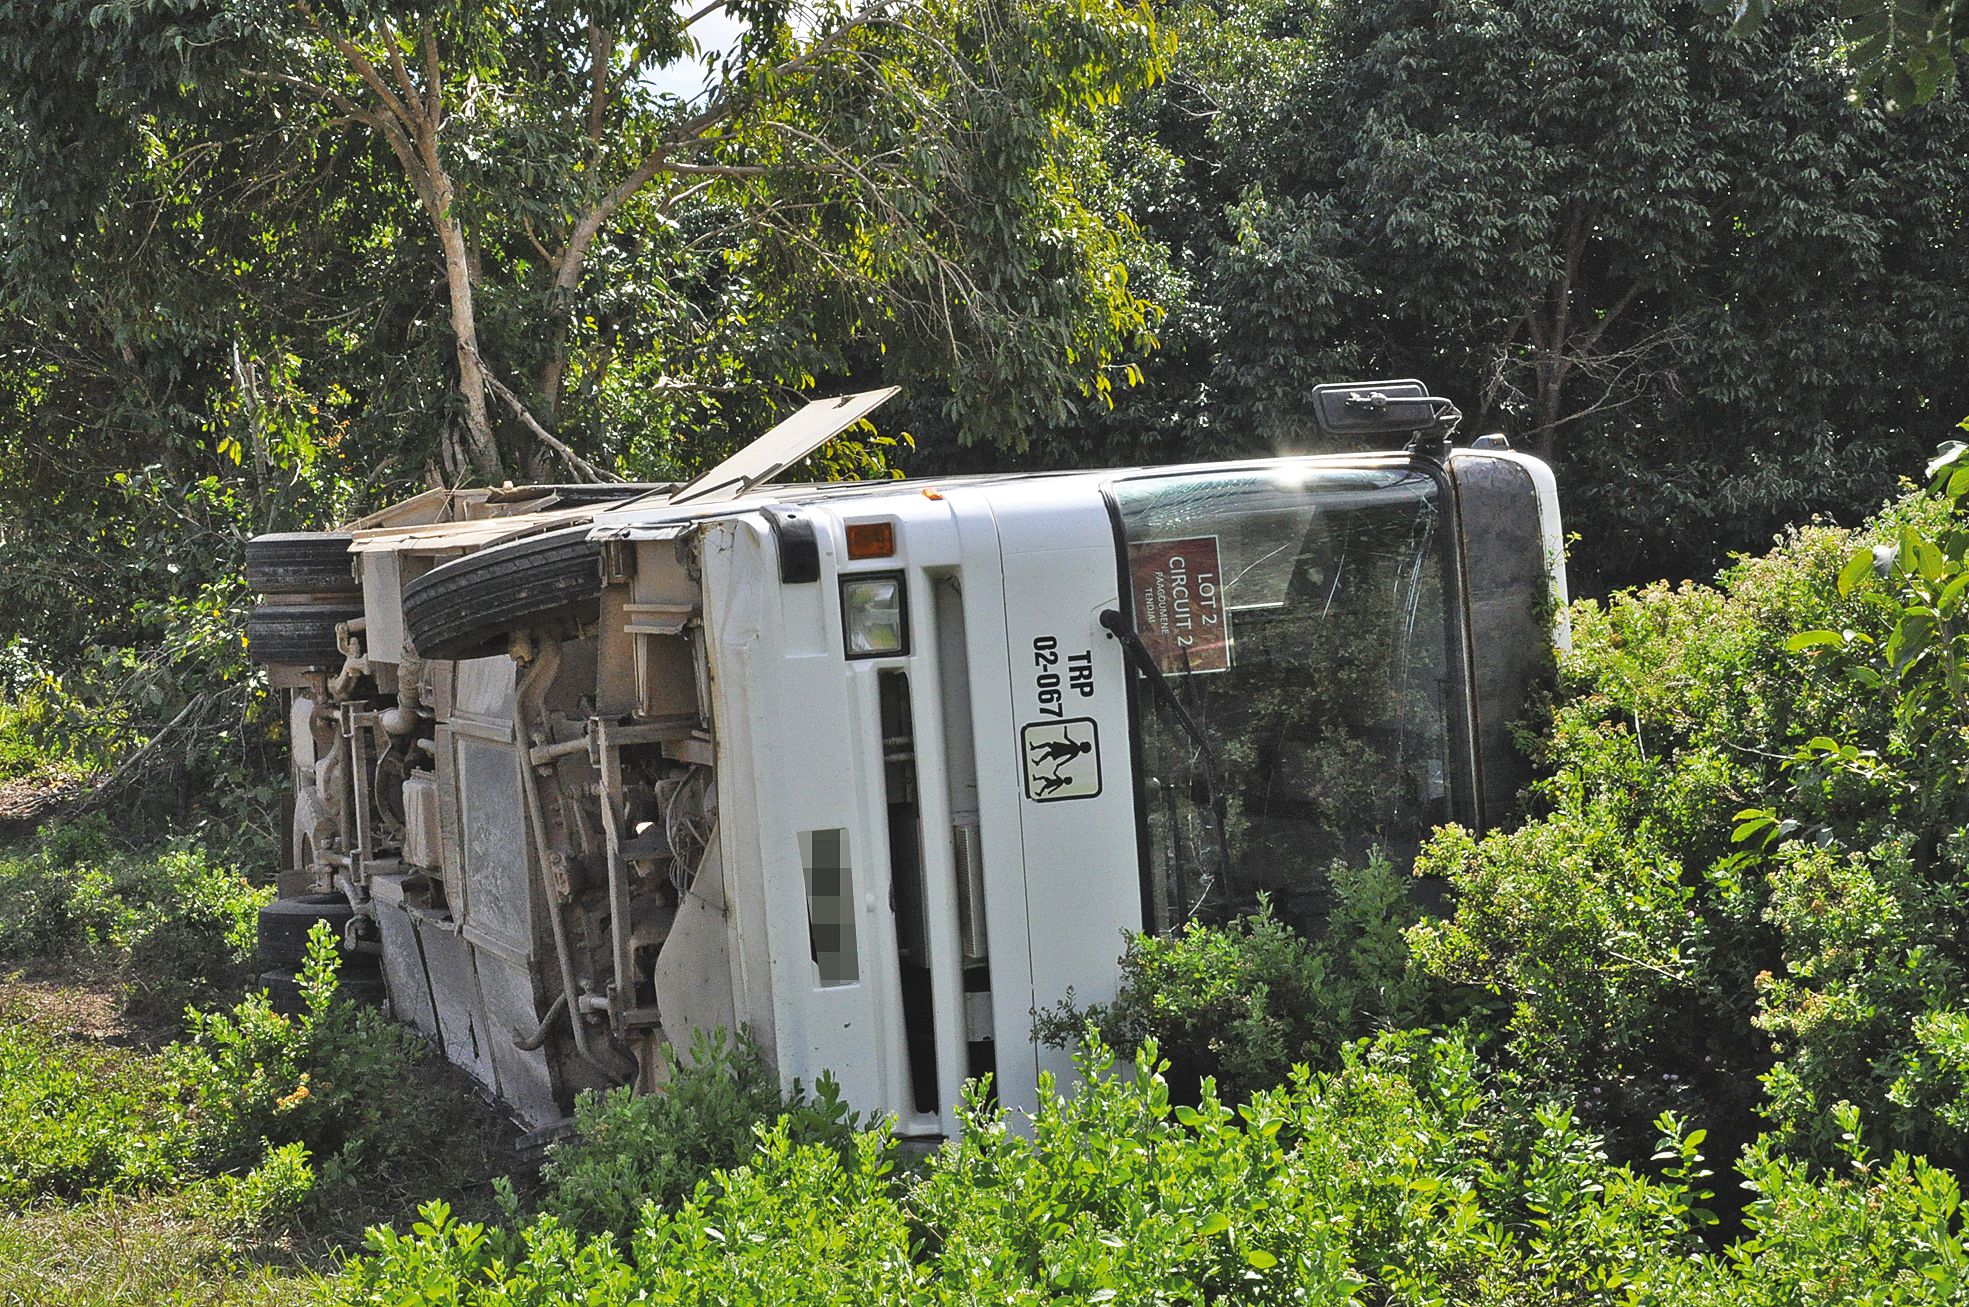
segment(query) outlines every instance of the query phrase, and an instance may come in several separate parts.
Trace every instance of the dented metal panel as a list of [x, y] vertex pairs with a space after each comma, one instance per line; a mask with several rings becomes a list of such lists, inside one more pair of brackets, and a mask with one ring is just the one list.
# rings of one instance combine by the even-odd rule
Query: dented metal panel
[[393, 1015], [436, 1043], [441, 1040], [435, 1007], [410, 911], [404, 902], [403, 876], [378, 876], [372, 882], [372, 898], [382, 946], [383, 976]]

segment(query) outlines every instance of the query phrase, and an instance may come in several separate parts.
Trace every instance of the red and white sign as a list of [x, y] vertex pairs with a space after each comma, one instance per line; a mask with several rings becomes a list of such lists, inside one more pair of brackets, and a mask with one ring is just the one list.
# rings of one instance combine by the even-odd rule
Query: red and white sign
[[1212, 535], [1173, 540], [1130, 543], [1129, 556], [1135, 626], [1159, 668], [1168, 675], [1227, 671], [1231, 666], [1232, 641], [1223, 600], [1218, 536]]

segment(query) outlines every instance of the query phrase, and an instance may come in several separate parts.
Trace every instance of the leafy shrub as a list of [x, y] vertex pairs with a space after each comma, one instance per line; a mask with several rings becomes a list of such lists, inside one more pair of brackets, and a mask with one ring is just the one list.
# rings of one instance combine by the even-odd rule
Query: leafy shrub
[[135, 1189], [176, 1180], [185, 1160], [184, 1142], [173, 1128], [170, 1082], [157, 1060], [118, 1049], [101, 1050], [53, 1036], [19, 1012], [8, 1012], [0, 1029], [0, 1205], [16, 1207], [41, 1198], [76, 1199], [98, 1188]]
[[1115, 1002], [1080, 1008], [1070, 1001], [1035, 1017], [1035, 1036], [1055, 1046], [1068, 1046], [1091, 1024], [1106, 1045], [1129, 1050], [1153, 1041], [1169, 1059], [1179, 1098], [1193, 1099], [1203, 1078], [1214, 1078], [1223, 1094], [1237, 1099], [1283, 1082], [1295, 1064], [1331, 1067], [1344, 1044], [1368, 1031], [1414, 1025], [1426, 1009], [1427, 979], [1410, 967], [1403, 929], [1419, 915], [1408, 897], [1408, 880], [1378, 857], [1359, 869], [1337, 862], [1328, 872], [1335, 905], [1318, 940], [1308, 940], [1275, 917], [1269, 902], [1261, 897], [1257, 914], [1219, 926], [1192, 922], [1170, 936], [1133, 935], [1120, 961], [1121, 979]]
[[122, 725], [113, 715], [95, 712], [68, 691], [61, 679], [39, 660], [27, 643], [15, 638], [0, 646], [0, 783], [19, 780], [53, 781], [76, 778], [107, 767]]
[[0, 1028], [0, 1204], [82, 1200], [98, 1193], [139, 1194], [175, 1190], [174, 1209], [220, 1230], [243, 1231], [296, 1215], [325, 1196], [347, 1197], [349, 1181], [386, 1182], [435, 1152], [440, 1133], [456, 1123], [421, 1109], [403, 1091], [423, 1051], [415, 1036], [373, 1011], [336, 998], [336, 943], [326, 926], [316, 926], [301, 982], [307, 1009], [296, 1018], [274, 1013], [262, 993], [251, 995], [226, 1012], [191, 1014], [193, 1036], [158, 1053], [96, 1045], [50, 1034], [44, 1018], [8, 1011]]
[[155, 887], [149, 889], [131, 927], [120, 971], [125, 1002], [141, 1013], [163, 1015], [235, 990], [250, 972], [257, 936], [257, 913], [274, 896], [271, 886], [252, 886], [234, 867], [216, 863], [196, 845], [170, 849], [154, 856]]
[[[1596, 795], [1576, 807], [1479, 841], [1458, 827], [1445, 828], [1423, 849], [1417, 871], [1447, 876], [1459, 895], [1453, 920], [1421, 923], [1409, 935], [1418, 964], [1441, 978], [1514, 1000], [1491, 1013], [1490, 1027], [1502, 1027], [1516, 1066], [1530, 1073], [1532, 1094], [1570, 1092], [1584, 1098], [1598, 1122], [1639, 1124], [1683, 1103], [1685, 1081], [1647, 1074], [1664, 1058], [1698, 1056], [1675, 1045], [1686, 1019], [1677, 1012], [1696, 992], [1690, 961], [1695, 945], [1690, 903], [1694, 895], [1677, 860], [1630, 822], [1606, 796]], [[1652, 1057], [1637, 1067], [1636, 1052]]]
[[[551, 1214], [518, 1231], [458, 1222], [438, 1203], [409, 1232], [371, 1231], [370, 1254], [344, 1270], [338, 1300], [359, 1307], [418, 1301], [509, 1307], [599, 1301], [920, 1304], [996, 1302], [1278, 1302], [1741, 1307], [1858, 1302], [1953, 1303], [1964, 1284], [1958, 1193], [1949, 1174], [1903, 1156], [1883, 1165], [1850, 1137], [1833, 1173], [1753, 1148], [1740, 1169], [1755, 1192], [1743, 1238], [1720, 1256], [1704, 1250], [1709, 1192], [1701, 1135], [1673, 1116], [1661, 1120], [1654, 1177], [1608, 1161], [1600, 1141], [1557, 1104], [1524, 1113], [1498, 1094], [1466, 1043], [1416, 1032], [1349, 1046], [1332, 1074], [1305, 1073], [1233, 1110], [1207, 1088], [1195, 1108], [1174, 1103], [1151, 1049], [1121, 1068], [1098, 1046], [1080, 1055], [1085, 1081], [1070, 1095], [1045, 1094], [1037, 1115], [1014, 1130], [973, 1090], [966, 1129], [913, 1176], [898, 1176], [886, 1137], [863, 1134], [851, 1149], [797, 1144], [783, 1125], [766, 1132], [743, 1166], [715, 1174], [678, 1208], [646, 1207], [629, 1246], [580, 1236]], [[1855, 1137], [1859, 1118], [1846, 1108], [1835, 1125]]]
[[[1775, 1128], [1774, 1146], [1827, 1165], [1841, 1157], [1831, 1110], [1850, 1099], [1878, 1143], [1958, 1160], [1969, 1156], [1969, 959], [1954, 942], [1969, 935], [1969, 844], [1960, 797], [1969, 774], [1969, 637], [1959, 632], [1969, 541], [1956, 501], [1948, 494], [1910, 494], [1856, 533], [1817, 526], [1789, 534], [1769, 556], [1742, 561], [1711, 586], [1654, 587], [1573, 608], [1573, 638], [1537, 793], [1543, 810], [1521, 828], [1475, 837], [1450, 829], [1423, 852], [1421, 869], [1445, 876], [1456, 894], [1453, 914], [1409, 932], [1418, 964], [1471, 995], [1527, 1093], [1575, 1099], [1599, 1123], [1616, 1130], [1670, 1108], [1702, 1117], [1740, 1144], [1764, 1121]], [[1623, 1152], [1643, 1142], [1626, 1130]]]
[[840, 1099], [837, 1083], [824, 1076], [811, 1096], [797, 1086], [783, 1098], [778, 1078], [750, 1040], [699, 1031], [686, 1058], [665, 1046], [667, 1077], [658, 1091], [640, 1096], [625, 1086], [600, 1094], [586, 1091], [576, 1103], [574, 1137], [554, 1146], [543, 1169], [548, 1188], [541, 1207], [578, 1234], [613, 1233], [626, 1241], [647, 1202], [666, 1208], [678, 1207], [714, 1171], [735, 1167], [753, 1152], [760, 1128], [781, 1119], [791, 1141], [846, 1148], [860, 1123]]
[[39, 694], [0, 700], [0, 782], [37, 778], [60, 779], [73, 775], [78, 770], [60, 749], [59, 716], [47, 699]]
[[209, 1171], [245, 1170], [279, 1145], [301, 1144], [318, 1160], [326, 1183], [352, 1175], [357, 1161], [386, 1168], [433, 1147], [445, 1123], [407, 1101], [403, 1093], [412, 1067], [430, 1054], [417, 1035], [373, 1009], [337, 1000], [338, 962], [335, 933], [321, 921], [310, 932], [306, 958], [299, 979], [304, 1009], [292, 1016], [274, 1011], [264, 991], [250, 994], [227, 1012], [190, 1012], [190, 1037], [168, 1051], [173, 1078], [183, 1096], [194, 1159]]
[[242, 984], [254, 947], [257, 910], [272, 898], [272, 889], [252, 886], [236, 869], [219, 862], [197, 844], [180, 843], [138, 852], [114, 847], [106, 819], [99, 817], [49, 827], [24, 853], [0, 857], [0, 963], [40, 965], [73, 963], [109, 966], [120, 976], [126, 999], [144, 1015], [172, 1014], [191, 1002], [205, 1002]]
[[45, 963], [101, 955], [113, 946], [129, 922], [129, 914], [112, 893], [112, 878], [105, 866], [112, 859], [105, 822], [99, 818], [87, 822], [50, 827], [25, 853], [0, 856], [0, 961], [15, 964]]

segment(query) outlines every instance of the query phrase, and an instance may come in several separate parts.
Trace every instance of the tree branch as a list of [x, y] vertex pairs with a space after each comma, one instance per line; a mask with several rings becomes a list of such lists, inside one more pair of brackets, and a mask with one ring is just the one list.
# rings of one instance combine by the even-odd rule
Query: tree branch
[[383, 104], [386, 111], [405, 124], [414, 123], [417, 117], [399, 102], [373, 64], [354, 43], [333, 26], [322, 23], [316, 15], [310, 0], [296, 0], [296, 7], [316, 30], [324, 34], [352, 68]]
[[441, 127], [443, 117], [442, 68], [434, 29], [428, 16], [420, 20], [420, 43], [424, 56], [428, 99], [426, 114], [434, 128]]
[[738, 178], [768, 175], [780, 170], [760, 165], [695, 164], [672, 160], [663, 162], [657, 170], [666, 173], [700, 175], [708, 177]]
[[380, 19], [379, 23], [384, 44], [387, 51], [392, 72], [403, 95], [404, 101], [414, 116], [412, 122], [421, 126], [425, 119], [424, 106], [401, 55], [400, 42], [395, 31], [386, 19]]
[[241, 75], [249, 79], [285, 86], [323, 99], [332, 104], [347, 117], [373, 125], [374, 121], [369, 111], [363, 109], [335, 89], [289, 75], [248, 68], [241, 71]]
[[621, 482], [624, 478], [603, 469], [583, 458], [539, 423], [516, 394], [502, 383], [480, 356], [475, 345], [466, 345], [476, 362], [481, 377], [489, 390], [508, 405], [516, 418], [544, 445], [563, 459], [575, 473], [597, 481]]
[[832, 51], [856, 31], [880, 19], [884, 11], [895, 7], [901, 0], [874, 0], [847, 20], [839, 27], [795, 57], [775, 67], [772, 76], [783, 77]]
[[591, 162], [599, 157], [606, 120], [607, 90], [614, 41], [612, 34], [591, 20], [588, 26], [590, 58], [590, 108], [587, 127]]
[[712, 0], [687, 17], [681, 24], [681, 30], [687, 30], [701, 20], [713, 13], [728, 6], [730, 0]]
[[523, 230], [530, 245], [540, 256], [545, 265], [554, 266], [556, 262], [555, 256], [551, 254], [540, 239], [530, 219], [522, 214], [521, 221]]
[[1635, 299], [1641, 288], [1641, 283], [1638, 279], [1631, 284], [1614, 305], [1609, 308], [1588, 331], [1579, 338], [1578, 350], [1582, 353], [1590, 353], [1607, 328], [1616, 320]]

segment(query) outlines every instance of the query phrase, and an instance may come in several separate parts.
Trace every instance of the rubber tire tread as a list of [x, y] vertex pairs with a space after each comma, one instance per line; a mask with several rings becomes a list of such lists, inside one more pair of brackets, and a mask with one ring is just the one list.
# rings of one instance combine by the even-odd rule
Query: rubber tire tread
[[[259, 986], [267, 991], [271, 1008], [278, 1014], [298, 1017], [306, 1012], [306, 1002], [301, 992], [297, 973], [277, 966], [264, 972], [258, 978]], [[353, 1003], [375, 1007], [382, 1006], [387, 995], [380, 978], [349, 981], [346, 977], [337, 982], [337, 996]]]
[[586, 525], [508, 543], [446, 563], [409, 583], [403, 594], [405, 629], [420, 657], [449, 659], [479, 657], [505, 652], [508, 637], [516, 630], [566, 621], [594, 621], [599, 614], [601, 544], [589, 539]]
[[256, 956], [263, 967], [297, 969], [305, 959], [308, 935], [316, 921], [327, 921], [339, 943], [354, 913], [346, 898], [339, 894], [311, 894], [275, 900], [259, 910]]
[[256, 662], [308, 666], [339, 666], [345, 658], [336, 641], [336, 625], [363, 617], [364, 607], [357, 601], [341, 603], [270, 603], [260, 605], [248, 615], [246, 630], [249, 654]]
[[355, 557], [347, 552], [354, 537], [346, 533], [294, 532], [264, 534], [248, 540], [245, 549], [245, 576], [250, 588], [261, 595], [314, 594], [360, 594], [360, 584], [354, 572]]

